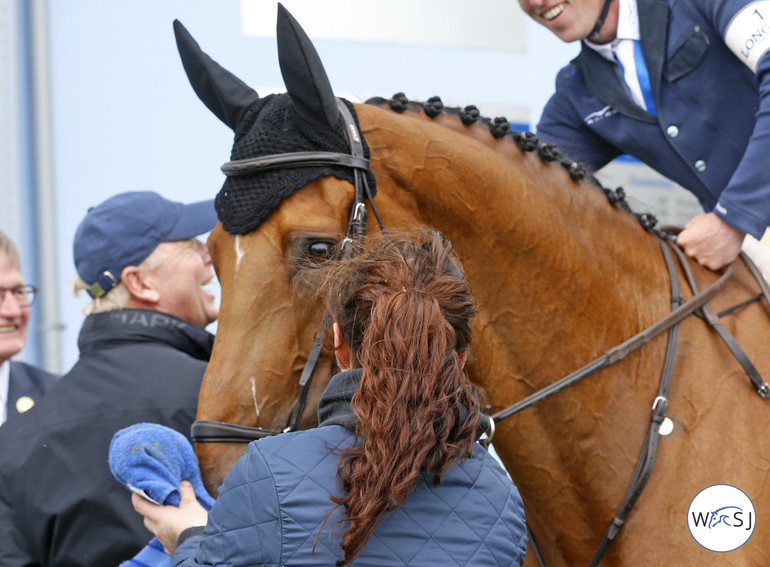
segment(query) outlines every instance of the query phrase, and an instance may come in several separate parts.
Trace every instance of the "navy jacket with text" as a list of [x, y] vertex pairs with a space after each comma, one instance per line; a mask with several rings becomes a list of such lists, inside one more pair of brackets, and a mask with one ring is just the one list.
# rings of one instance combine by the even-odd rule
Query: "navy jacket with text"
[[770, 2], [746, 0], [637, 0], [642, 44], [658, 114], [657, 118], [633, 103], [615, 64], [585, 45], [579, 55], [558, 73], [555, 93], [545, 107], [536, 132], [543, 141], [556, 143], [565, 154], [598, 170], [620, 154], [630, 154], [694, 193], [706, 211], [713, 211], [729, 225], [760, 238], [770, 222], [770, 75], [770, 59], [765, 51], [770, 47]]

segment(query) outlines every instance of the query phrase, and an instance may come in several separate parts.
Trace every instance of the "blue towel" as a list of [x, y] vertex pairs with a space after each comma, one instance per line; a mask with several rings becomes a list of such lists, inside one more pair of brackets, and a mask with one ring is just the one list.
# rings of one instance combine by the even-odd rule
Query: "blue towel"
[[[192, 485], [199, 503], [208, 511], [213, 506], [214, 500], [205, 489], [200, 474], [199, 465], [191, 444], [183, 435], [172, 429], [158, 424], [140, 423], [120, 430], [114, 435], [109, 450], [109, 463], [112, 473], [121, 484], [159, 504], [179, 506], [180, 500], [180, 482], [187, 479]], [[166, 554], [157, 538], [153, 538], [134, 558], [123, 562], [119, 567], [170, 567], [172, 558]]]

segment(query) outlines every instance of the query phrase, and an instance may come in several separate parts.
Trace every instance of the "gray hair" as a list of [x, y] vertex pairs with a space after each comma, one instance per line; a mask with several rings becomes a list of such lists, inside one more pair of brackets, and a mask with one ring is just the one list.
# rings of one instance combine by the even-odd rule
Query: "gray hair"
[[12, 265], [13, 265], [20, 270], [21, 266], [20, 256], [17, 248], [12, 239], [7, 234], [0, 230], [0, 251], [5, 252], [9, 258]]
[[[87, 316], [93, 314], [117, 310], [124, 309], [128, 303], [131, 297], [129, 291], [122, 283], [118, 283], [118, 285], [102, 296], [91, 300], [83, 309], [82, 313]], [[155, 269], [162, 264], [165, 259], [163, 254], [156, 248], [152, 253], [139, 264], [140, 268], [150, 271]], [[89, 289], [90, 285], [83, 280], [80, 276], [76, 274], [70, 284], [70, 290], [76, 297], [79, 296], [81, 291]]]

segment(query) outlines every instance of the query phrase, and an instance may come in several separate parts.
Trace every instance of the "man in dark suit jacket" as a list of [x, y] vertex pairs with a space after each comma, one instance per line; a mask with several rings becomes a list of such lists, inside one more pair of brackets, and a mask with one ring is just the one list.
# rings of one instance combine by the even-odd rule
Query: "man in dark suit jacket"
[[24, 412], [31, 408], [53, 385], [61, 376], [51, 373], [39, 368], [22, 362], [10, 361], [10, 368], [8, 390], [6, 402], [6, 419]]
[[21, 273], [19, 254], [12, 240], [0, 230], [0, 424], [4, 423], [7, 419], [28, 410], [46, 393], [59, 377], [41, 369], [21, 362], [11, 361], [10, 358], [22, 350], [25, 343], [31, 305], [38, 290], [33, 286], [27, 285]]

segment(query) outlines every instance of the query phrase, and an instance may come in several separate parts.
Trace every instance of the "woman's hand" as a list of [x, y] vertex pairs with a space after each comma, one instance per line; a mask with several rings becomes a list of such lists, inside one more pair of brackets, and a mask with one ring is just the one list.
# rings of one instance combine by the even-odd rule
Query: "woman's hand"
[[144, 524], [159, 540], [168, 554], [173, 554], [176, 549], [178, 538], [182, 531], [190, 527], [206, 525], [208, 513], [198, 502], [191, 484], [183, 480], [180, 486], [180, 507], [158, 505], [135, 493], [132, 497], [132, 503], [136, 511], [144, 517]]

